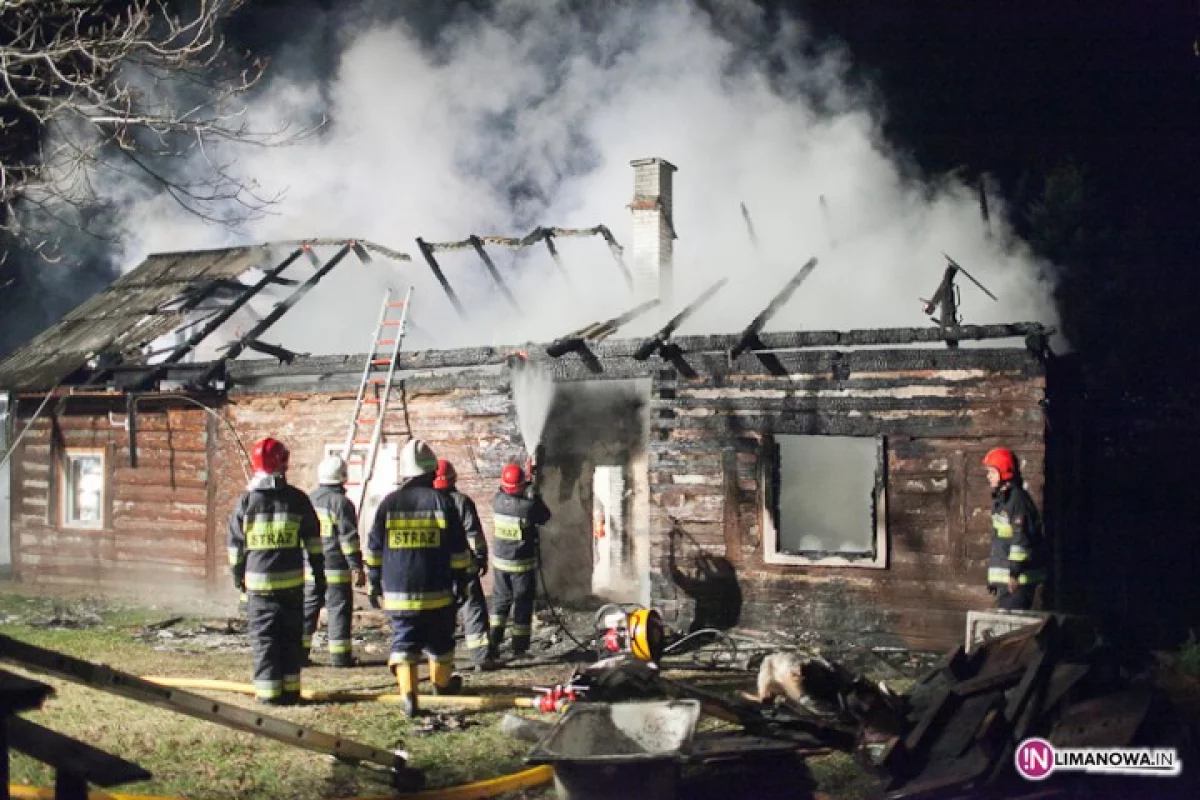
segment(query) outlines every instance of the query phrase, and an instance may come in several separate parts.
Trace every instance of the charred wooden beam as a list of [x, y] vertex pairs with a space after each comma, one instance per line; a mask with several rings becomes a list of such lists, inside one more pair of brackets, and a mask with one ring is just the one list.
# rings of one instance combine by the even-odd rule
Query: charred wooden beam
[[764, 326], [790, 298], [795, 291], [815, 268], [818, 260], [814, 256], [794, 275], [776, 295], [767, 306], [747, 327], [740, 335], [737, 341], [730, 350], [730, 357], [735, 359], [744, 351], [759, 343], [758, 336]]
[[[957, 287], [954, 282], [956, 275], [961, 272], [990, 298], [998, 302], [998, 298], [948, 255], [943, 253], [948, 263], [939, 286], [930, 300], [924, 302], [924, 313], [932, 318], [944, 332], [959, 326]], [[953, 348], [958, 346], [958, 341], [947, 337], [946, 346]], [[932, 316], [939, 308], [941, 315], [940, 319]]]
[[129, 459], [131, 468], [137, 468], [138, 464], [137, 437], [137, 395], [133, 392], [127, 393], [127, 420], [126, 424], [127, 428], [129, 447]]
[[542, 240], [546, 246], [556, 268], [567, 284], [569, 288], [571, 284], [569, 275], [562, 262], [554, 242], [552, 233], [547, 229], [542, 229], [545, 233]]
[[456, 294], [444, 274], [434, 256], [432, 246], [421, 238], [417, 238], [416, 242], [419, 250], [454, 308], [460, 317], [465, 320], [466, 314]]
[[483, 243], [478, 236], [472, 235], [467, 239], [482, 261], [485, 267], [491, 276], [497, 288], [515, 310], [521, 312], [520, 306], [516, 299], [509, 290], [498, 270], [484, 248]]
[[635, 351], [632, 356], [635, 360], [644, 361], [656, 351], [661, 352], [669, 339], [683, 322], [694, 313], [728, 282], [728, 278], [722, 278], [681, 311], [654, 335], [643, 342]]
[[298, 357], [297, 353], [279, 345], [272, 344], [255, 340], [249, 340], [245, 342], [246, 348], [268, 355], [275, 357], [279, 362], [291, 364]]
[[182, 359], [254, 297], [297, 260], [304, 253], [304, 248], [299, 248], [294, 251], [278, 265], [269, 271], [253, 286], [248, 287], [223, 310], [197, 331], [160, 363], [156, 365], [135, 385], [134, 389], [145, 389], [150, 387], [166, 372], [169, 367]]
[[[237, 358], [247, 347], [248, 342], [256, 341], [259, 336], [268, 329], [293, 307], [326, 275], [340, 263], [351, 251], [351, 244], [347, 243], [343, 247], [289, 296], [275, 306], [272, 310], [238, 341], [233, 344], [226, 353], [222, 361], [231, 361]], [[199, 385], [207, 384], [217, 373], [219, 367], [215, 365], [204, 372], [197, 381]]]
[[595, 323], [578, 330], [573, 333], [558, 339], [546, 347], [546, 353], [555, 359], [569, 352], [576, 350], [587, 341], [601, 341], [609, 336], [621, 327], [646, 312], [658, 306], [660, 301], [656, 298], [639, 305], [623, 314], [603, 322]]

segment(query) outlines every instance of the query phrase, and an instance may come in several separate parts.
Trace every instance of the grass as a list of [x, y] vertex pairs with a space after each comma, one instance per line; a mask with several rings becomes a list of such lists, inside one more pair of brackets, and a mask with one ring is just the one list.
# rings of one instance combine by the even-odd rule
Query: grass
[[1195, 631], [1191, 630], [1187, 639], [1179, 648], [1176, 654], [1175, 662], [1178, 669], [1182, 672], [1192, 677], [1200, 678], [1200, 642], [1196, 637]]
[[[76, 684], [30, 673], [32, 677], [55, 686], [56, 693], [40, 711], [26, 715], [29, 719], [143, 765], [155, 776], [152, 780], [121, 787], [123, 793], [199, 798], [310, 798], [389, 794], [389, 788], [368, 770], [339, 765], [324, 756], [125, 699]], [[390, 704], [343, 704], [271, 709], [271, 715], [384, 749], [402, 747], [410, 753], [412, 765], [425, 770], [429, 787], [447, 786], [522, 770], [527, 745], [502, 735], [498, 726], [502, 713], [472, 714], [463, 730], [422, 734]], [[85, 602], [85, 618], [99, 617], [99, 623], [80, 628], [44, 627], [35, 623], [74, 613], [80, 606], [48, 598], [29, 597], [0, 592], [0, 620], [6, 620], [3, 632], [16, 639], [113, 666], [129, 673], [213, 678], [249, 682], [250, 661], [247, 653], [187, 653], [159, 651], [135, 637], [142, 626], [169, 616], [140, 608], [97, 609], [98, 604]], [[304, 671], [305, 685], [311, 688], [386, 688], [391, 680], [383, 667], [339, 671], [317, 668]], [[53, 786], [53, 769], [15, 753], [11, 765], [12, 783]], [[250, 697], [219, 694], [223, 701], [253, 708]]]
[[[27, 718], [145, 766], [155, 777], [149, 781], [119, 787], [122, 793], [190, 798], [336, 798], [389, 795], [389, 787], [369, 770], [342, 765], [322, 755], [138, 703], [67, 681], [29, 674], [55, 687], [56, 694]], [[151, 628], [176, 613], [149, 607], [115, 605], [96, 600], [31, 595], [26, 588], [0, 584], [0, 620], [4, 633], [19, 640], [111, 666], [132, 674], [221, 679], [249, 683], [251, 664], [243, 636], [222, 637], [237, 644], [233, 651], [199, 643], [189, 653], [187, 636], [158, 638]], [[450, 726], [430, 733], [430, 718], [408, 721], [394, 704], [320, 704], [270, 710], [270, 715], [382, 749], [407, 749], [411, 765], [425, 772], [428, 787], [445, 787], [521, 771], [530, 746], [500, 732], [501, 712], [432, 717]], [[834, 754], [806, 760], [817, 791], [838, 797], [866, 798], [874, 785], [848, 755]], [[384, 665], [386, 643], [371, 656], [378, 664], [344, 671], [318, 667], [304, 670], [305, 688], [388, 691], [393, 685]], [[565, 665], [466, 676], [469, 687], [485, 693], [528, 694], [531, 686], [565, 682], [573, 668]], [[53, 786], [52, 769], [16, 753], [11, 762], [12, 783]], [[750, 688], [754, 675], [687, 675], [719, 692]], [[224, 702], [255, 708], [250, 697], [205, 691]], [[509, 796], [542, 800], [555, 796], [551, 786]], [[185, 632], [205, 619], [190, 617], [169, 630]]]

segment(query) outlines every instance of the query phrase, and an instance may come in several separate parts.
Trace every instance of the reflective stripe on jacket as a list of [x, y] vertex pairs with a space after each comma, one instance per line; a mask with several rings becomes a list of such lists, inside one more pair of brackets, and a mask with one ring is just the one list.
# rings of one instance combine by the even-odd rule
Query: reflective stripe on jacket
[[1022, 584], [1038, 584], [1046, 579], [1044, 544], [1039, 514], [1032, 500], [1024, 488], [1014, 483], [1006, 483], [993, 491], [992, 514], [993, 533], [988, 565], [988, 584], [993, 585], [1006, 585], [1010, 576]]
[[419, 612], [443, 608], [453, 603], [456, 585], [463, 585], [472, 561], [461, 519], [453, 502], [444, 494], [432, 488], [433, 475], [429, 474], [408, 480], [380, 502], [368, 538], [364, 558], [373, 586], [382, 590], [384, 610], [395, 612]]
[[247, 491], [241, 496], [229, 520], [227, 540], [230, 564], [236, 586], [244, 586], [245, 591], [263, 593], [299, 588], [304, 582], [306, 553], [309, 569], [324, 579], [324, 561], [321, 545], [319, 521], [310, 501], [302, 491], [290, 485], [280, 476], [258, 474], [252, 479]]
[[358, 521], [354, 505], [346, 496], [344, 487], [339, 485], [323, 485], [312, 492], [309, 497], [319, 518], [325, 563], [326, 582], [330, 584], [350, 583], [351, 570], [362, 569], [362, 559], [359, 542]]
[[538, 526], [550, 521], [551, 513], [539, 495], [532, 498], [500, 491], [496, 494], [493, 504], [493, 531], [492, 564], [495, 569], [507, 572], [523, 572], [537, 567]]

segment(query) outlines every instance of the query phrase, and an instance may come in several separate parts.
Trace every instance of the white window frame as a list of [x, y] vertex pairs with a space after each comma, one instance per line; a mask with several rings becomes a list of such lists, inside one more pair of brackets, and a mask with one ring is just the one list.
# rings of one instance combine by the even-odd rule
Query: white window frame
[[886, 569], [888, 548], [887, 523], [887, 481], [886, 472], [887, 456], [885, 436], [868, 437], [876, 441], [877, 451], [873, 510], [874, 530], [874, 553], [856, 557], [828, 555], [816, 557], [799, 553], [779, 552], [780, 534], [776, 526], [773, 474], [775, 467], [774, 436], [764, 436], [759, 458], [760, 503], [760, 517], [763, 533], [763, 559], [765, 564], [780, 565]]
[[[60, 497], [60, 526], [64, 528], [83, 530], [103, 530], [107, 525], [109, 513], [108, 504], [108, 495], [107, 454], [104, 448], [80, 448], [70, 447], [64, 451], [61, 464]], [[73, 463], [85, 459], [98, 459], [100, 463], [100, 509], [99, 519], [94, 521], [77, 520], [72, 518], [72, 511], [75, 489], [72, 478], [73, 472]]]

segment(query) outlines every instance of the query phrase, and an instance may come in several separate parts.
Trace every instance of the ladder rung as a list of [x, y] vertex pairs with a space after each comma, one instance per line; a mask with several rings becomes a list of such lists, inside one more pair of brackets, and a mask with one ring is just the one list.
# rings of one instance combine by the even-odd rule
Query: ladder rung
[[390, 358], [384, 358], [382, 359], [371, 359], [371, 366], [388, 365], [392, 362]]
[[356, 424], [373, 424], [377, 422], [379, 418], [363, 418], [359, 417], [361, 418], [356, 419]]
[[351, 443], [356, 444], [370, 444], [372, 440], [370, 439], [356, 439]]
[[387, 307], [391, 308], [404, 307], [407, 303], [404, 301], [392, 301], [387, 303]]
[[398, 325], [402, 324], [403, 320], [385, 320], [380, 324], [385, 326]]
[[381, 339], [376, 342], [377, 346], [391, 346], [395, 344], [396, 340], [394, 339]]
[[378, 398], [364, 398], [362, 402], [364, 404], [370, 404], [375, 405], [380, 404], [381, 400]]
[[344, 485], [354, 486], [358, 486], [362, 485], [361, 482], [357, 481], [352, 481], [348, 480], [344, 482]]
[[387, 382], [387, 377], [375, 377], [369, 379], [369, 383], [378, 385], [379, 384], [383, 384]]

